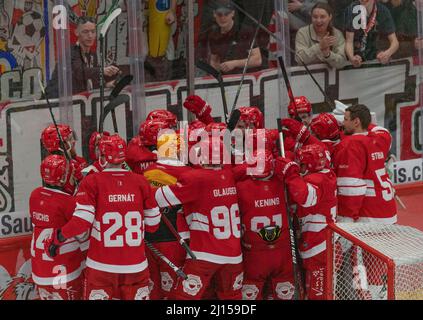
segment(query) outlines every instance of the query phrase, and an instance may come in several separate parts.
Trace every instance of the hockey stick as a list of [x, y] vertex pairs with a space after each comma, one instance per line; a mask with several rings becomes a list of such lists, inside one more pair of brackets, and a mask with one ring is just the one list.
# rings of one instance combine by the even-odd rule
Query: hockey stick
[[201, 60], [197, 60], [196, 64], [195, 62], [196, 67], [202, 70], [212, 76], [218, 81], [221, 93], [224, 112], [225, 120], [226, 123], [228, 123], [228, 116], [229, 116], [226, 97], [224, 85], [221, 73], [209, 64]]
[[186, 274], [178, 267], [174, 264], [156, 248], [148, 241], [144, 239], [144, 241], [146, 245], [153, 253], [167, 264], [177, 275], [178, 276], [185, 280], [188, 278]]
[[[293, 270], [294, 282], [295, 290], [294, 297], [295, 301], [300, 299], [300, 295], [302, 291], [300, 284], [303, 283], [301, 275], [301, 269], [299, 264], [300, 260], [298, 250], [298, 246], [296, 240], [296, 234], [293, 223], [293, 217], [290, 212], [289, 208], [288, 195], [288, 189], [286, 183], [284, 183], [285, 208], [286, 209], [290, 239], [291, 250]], [[284, 148], [283, 135], [281, 128], [279, 128], [280, 152], [282, 157], [285, 157], [285, 152]], [[280, 127], [280, 124], [277, 125]]]
[[[109, 96], [110, 100], [111, 100], [117, 97], [123, 89], [125, 87], [133, 80], [133, 76], [129, 74], [128, 74], [118, 80], [115, 86]], [[118, 129], [115, 111], [114, 108], [110, 110], [112, 115], [113, 126], [115, 133], [118, 133]]]
[[176, 230], [170, 221], [167, 217], [166, 214], [171, 213], [171, 212], [177, 214], [177, 213], [172, 211], [178, 211], [178, 207], [172, 207], [170, 208], [168, 207], [163, 209], [162, 216], [161, 216], [166, 225], [171, 232], [177, 239], [181, 246], [183, 247], [193, 260], [196, 260], [197, 258], [193, 252], [191, 250], [185, 241]]
[[[249, 49], [247, 58], [245, 63], [243, 69], [241, 80], [239, 85], [237, 91], [231, 110], [231, 114], [234, 110], [239, 97], [240, 93], [247, 69], [249, 61], [251, 57], [252, 51], [253, 51], [256, 40], [257, 35], [260, 28], [257, 25], [254, 35]], [[263, 2], [262, 10], [261, 12], [260, 21], [262, 21], [263, 15], [264, 14], [265, 2]]]
[[68, 153], [68, 150], [66, 149], [64, 141], [62, 137], [58, 128], [58, 126], [53, 113], [52, 110], [51, 104], [47, 95], [45, 91], [45, 88], [42, 82], [40, 77], [40, 73], [38, 73], [38, 80], [40, 88], [46, 100], [49, 111], [58, 136], [60, 145], [67, 160], [69, 162], [71, 161], [71, 157]]
[[[100, 119], [102, 119], [104, 110], [103, 111], [104, 103], [104, 75], [105, 61], [104, 53], [105, 55], [104, 41], [106, 34], [109, 28], [112, 23], [122, 12], [121, 8], [117, 8], [109, 14], [102, 25], [100, 32], [100, 58], [101, 62], [100, 71]], [[114, 131], [118, 132], [115, 115], [113, 119]]]
[[129, 102], [129, 96], [124, 94], [121, 94], [116, 97], [107, 104], [104, 109], [103, 114], [100, 114], [99, 125], [99, 131], [100, 135], [103, 131], [104, 127], [104, 122], [107, 115], [111, 112], [113, 112], [116, 107], [122, 104]]
[[[281, 44], [283, 43], [282, 39], [272, 32], [242, 8], [236, 3], [232, 0], [230, 0], [230, 2], [233, 6], [247, 17], [265, 32], [270, 36], [276, 40]], [[316, 85], [324, 97], [326, 102], [333, 108], [335, 107], [335, 103], [334, 103], [333, 99], [330, 99], [319, 83], [317, 81], [301, 57], [292, 49], [288, 47], [287, 48], [288, 50], [293, 53], [297, 56], [301, 64], [305, 69], [308, 74]]]

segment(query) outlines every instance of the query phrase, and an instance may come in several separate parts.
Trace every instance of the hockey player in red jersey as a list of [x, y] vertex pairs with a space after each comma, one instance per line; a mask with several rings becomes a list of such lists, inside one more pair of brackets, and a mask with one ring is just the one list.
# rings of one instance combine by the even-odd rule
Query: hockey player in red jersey
[[390, 136], [386, 129], [374, 127], [369, 131], [371, 116], [368, 108], [363, 105], [355, 105], [346, 109], [344, 120], [344, 132], [346, 136], [342, 141], [335, 155], [334, 166], [337, 175], [338, 191], [338, 217], [343, 221], [374, 222], [392, 224], [397, 221], [396, 206], [392, 185], [385, 167], [385, 160], [390, 147]]
[[177, 117], [171, 112], [167, 110], [163, 109], [157, 109], [152, 111], [147, 115], [146, 120], [146, 121], [151, 120], [157, 120], [166, 122], [168, 124], [168, 128], [172, 129], [176, 129], [177, 125]]
[[56, 128], [53, 124], [45, 128], [42, 132], [41, 137], [41, 141], [45, 149], [51, 154], [60, 154], [64, 155], [65, 150], [63, 150], [60, 141], [57, 131], [58, 130], [62, 138], [67, 152], [71, 159], [71, 164], [74, 168], [74, 177], [75, 181], [72, 179], [68, 179], [68, 184], [63, 188], [68, 192], [73, 193], [75, 189], [75, 184], [79, 183], [83, 179], [82, 170], [87, 167], [87, 163], [84, 158], [77, 155], [75, 149], [75, 135], [70, 126], [58, 124]]
[[309, 126], [310, 123], [313, 117], [312, 108], [311, 104], [308, 99], [304, 96], [299, 96], [294, 98], [295, 101], [290, 103], [288, 106], [288, 110], [289, 116], [293, 119], [295, 119], [301, 121], [305, 126]]
[[271, 151], [262, 149], [253, 153], [258, 162], [249, 166], [249, 178], [236, 183], [239, 200], [242, 228], [242, 242], [244, 273], [244, 279], [242, 292], [244, 300], [260, 300], [267, 298], [267, 293], [263, 294], [267, 287], [273, 299], [290, 300], [294, 297], [294, 285], [291, 250], [284, 192], [281, 181], [274, 174], [274, 159]]
[[308, 299], [315, 300], [321, 300], [326, 298], [326, 229], [328, 223], [334, 223], [336, 218], [337, 201], [336, 192], [336, 177], [333, 171], [327, 168], [328, 166], [324, 148], [320, 145], [311, 144], [302, 148], [295, 154], [300, 165], [285, 158], [281, 157], [277, 158], [275, 167], [275, 171], [279, 178], [286, 183], [289, 194], [291, 200], [298, 205], [296, 214], [300, 222], [300, 230], [301, 234], [299, 246], [299, 251], [306, 274], [306, 291]]
[[[156, 163], [152, 164], [144, 171], [144, 175], [154, 189], [168, 185], [173, 185], [177, 183], [181, 174], [189, 173], [192, 169], [179, 160], [186, 147], [185, 143], [179, 135], [171, 131], [171, 132], [160, 134], [157, 141], [157, 151], [158, 159]], [[159, 259], [147, 248], [146, 252], [149, 263], [150, 277], [152, 281], [152, 286], [150, 294], [150, 299], [162, 299], [167, 298], [170, 291], [177, 280], [177, 276], [173, 270], [160, 259]], [[145, 238], [152, 243], [164, 255], [177, 266], [181, 267], [184, 264], [186, 252], [171, 231], [162, 218], [158, 231], [154, 233], [146, 233]], [[166, 212], [161, 214], [166, 216], [183, 239], [189, 240], [189, 231], [184, 217], [182, 211], [182, 206], [178, 206], [166, 208]]]
[[106, 169], [101, 172], [87, 176], [82, 182], [76, 195], [77, 204], [72, 218], [65, 226], [54, 230], [52, 237], [47, 240], [45, 244], [46, 251], [49, 255], [54, 256], [65, 240], [72, 238], [76, 235], [91, 229], [90, 244], [87, 255], [85, 275], [85, 298], [90, 300], [109, 299], [116, 297], [126, 300], [140, 300], [149, 298], [149, 278], [148, 263], [145, 255], [143, 231], [154, 232], [158, 227], [161, 216], [150, 187], [145, 178], [132, 172], [120, 168], [125, 159], [126, 144], [122, 138], [114, 134], [106, 139], [102, 139], [99, 146], [101, 158], [108, 162]]
[[29, 208], [33, 229], [31, 248], [32, 280], [36, 283], [40, 299], [73, 300], [82, 299], [82, 272], [84, 265], [84, 258], [80, 248], [80, 243], [74, 238], [67, 240], [60, 249], [54, 259], [45, 254], [44, 247], [44, 240], [52, 235], [53, 230], [63, 227], [71, 218], [76, 205], [74, 197], [63, 189], [67, 179], [73, 175], [73, 168], [62, 155], [49, 155], [41, 162], [40, 172], [45, 185], [34, 190], [31, 194], [29, 202]]
[[127, 153], [126, 162], [133, 172], [140, 174], [142, 174], [149, 166], [157, 161], [156, 146], [157, 140], [157, 136], [160, 130], [169, 128], [170, 121], [153, 119], [151, 120], [147, 120], [140, 124], [139, 133], [136, 137], [132, 138], [128, 145], [128, 149]]
[[200, 148], [201, 152], [199, 160], [203, 168], [182, 175], [176, 185], [162, 187], [157, 190], [155, 196], [160, 207], [176, 206], [182, 204], [184, 208], [184, 212], [190, 231], [190, 248], [198, 259], [192, 260], [187, 256], [183, 269], [188, 277], [187, 281], [178, 279], [176, 287], [171, 297], [177, 299], [201, 299], [212, 278], [215, 280], [217, 297], [222, 300], [231, 299], [241, 299], [241, 292], [243, 275], [242, 268], [242, 256], [240, 240], [241, 231], [237, 192], [234, 179], [230, 168], [222, 167], [222, 159], [229, 159], [229, 154], [223, 158], [224, 148], [219, 137], [201, 142]]
[[326, 113], [321, 113], [311, 120], [310, 129], [313, 134], [322, 142], [323, 142], [330, 153], [331, 161], [333, 161], [336, 150], [341, 140], [339, 127], [336, 118], [332, 114]]

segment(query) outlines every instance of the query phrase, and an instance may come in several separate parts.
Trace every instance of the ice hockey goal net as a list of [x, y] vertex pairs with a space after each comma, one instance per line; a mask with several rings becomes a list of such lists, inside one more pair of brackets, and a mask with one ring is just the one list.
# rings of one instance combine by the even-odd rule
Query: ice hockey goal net
[[338, 223], [329, 225], [327, 243], [327, 298], [337, 300], [423, 300], [423, 232], [411, 227], [396, 225], [388, 225], [373, 223]]

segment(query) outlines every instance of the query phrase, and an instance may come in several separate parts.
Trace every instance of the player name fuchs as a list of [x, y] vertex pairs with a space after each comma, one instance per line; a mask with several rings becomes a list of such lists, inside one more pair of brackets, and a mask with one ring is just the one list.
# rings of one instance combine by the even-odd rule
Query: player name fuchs
[[135, 194], [131, 194], [129, 193], [127, 194], [112, 194], [108, 196], [109, 202], [133, 202]]
[[275, 206], [280, 204], [280, 200], [279, 197], [275, 197], [277, 198], [266, 199], [256, 200], [254, 201], [256, 209], [257, 208], [264, 207]]
[[47, 214], [43, 214], [38, 212], [33, 212], [32, 217], [33, 215], [33, 219], [45, 222], [49, 222], [49, 216]]
[[236, 189], [236, 187], [230, 187], [228, 188], [218, 189], [214, 189], [213, 192], [214, 197], [220, 197], [230, 195], [235, 195], [237, 194]]

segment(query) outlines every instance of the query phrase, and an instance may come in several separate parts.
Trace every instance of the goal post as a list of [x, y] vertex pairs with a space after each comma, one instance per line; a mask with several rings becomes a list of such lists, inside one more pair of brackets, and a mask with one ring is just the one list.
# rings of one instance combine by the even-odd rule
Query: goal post
[[398, 225], [390, 225], [374, 223], [339, 223], [335, 224], [329, 224], [327, 234], [327, 299], [334, 300], [423, 300], [423, 232], [411, 227]]

